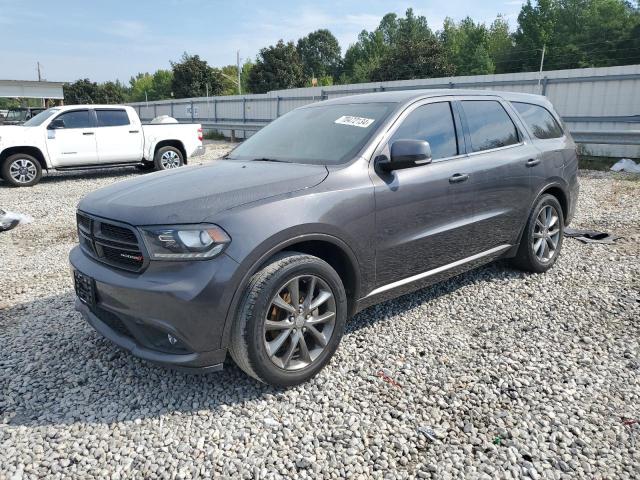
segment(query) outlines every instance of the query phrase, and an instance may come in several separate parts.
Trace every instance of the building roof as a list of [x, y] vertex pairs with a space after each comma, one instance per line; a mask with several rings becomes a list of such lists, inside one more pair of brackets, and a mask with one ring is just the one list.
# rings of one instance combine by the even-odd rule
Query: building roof
[[37, 98], [60, 99], [64, 99], [63, 90], [64, 82], [33, 81], [27, 80], [0, 80], [0, 98]]

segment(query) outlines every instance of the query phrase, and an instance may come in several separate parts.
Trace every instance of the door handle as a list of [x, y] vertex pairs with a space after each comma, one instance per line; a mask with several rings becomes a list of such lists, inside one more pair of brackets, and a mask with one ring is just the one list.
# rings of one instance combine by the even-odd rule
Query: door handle
[[460, 183], [465, 181], [469, 179], [469, 175], [467, 174], [463, 174], [457, 173], [455, 174], [449, 178], [449, 182], [452, 183]]
[[83, 132], [83, 135], [94, 135], [94, 132]]
[[526, 165], [528, 167], [533, 167], [539, 164], [540, 163], [540, 159], [536, 158], [531, 159], [527, 160]]
[[139, 133], [139, 130], [130, 130], [129, 133], [133, 134], [138, 133]]

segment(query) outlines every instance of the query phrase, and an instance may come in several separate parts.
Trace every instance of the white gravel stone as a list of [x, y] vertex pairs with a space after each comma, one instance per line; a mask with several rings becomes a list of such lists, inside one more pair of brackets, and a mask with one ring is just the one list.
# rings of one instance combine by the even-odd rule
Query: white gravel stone
[[[283, 391], [254, 382], [231, 364], [222, 373], [192, 376], [163, 369], [123, 353], [89, 327], [75, 311], [67, 255], [76, 242], [75, 207], [84, 194], [124, 178], [144, 175], [132, 169], [46, 175], [34, 188], [13, 189], [0, 182], [0, 207], [31, 215], [35, 221], [0, 235], [0, 479], [78, 478], [401, 478], [637, 478], [640, 474], [640, 425], [623, 420], [640, 420], [640, 201], [638, 176], [582, 171], [580, 201], [574, 226], [610, 231], [624, 237], [614, 245], [584, 245], [567, 238], [559, 261], [547, 275], [528, 275], [501, 262], [363, 311], [352, 320], [333, 362], [309, 383]], [[195, 163], [208, 163], [230, 148], [217, 141]], [[376, 374], [381, 370], [402, 387], [394, 386]], [[432, 441], [422, 432], [434, 432]]]

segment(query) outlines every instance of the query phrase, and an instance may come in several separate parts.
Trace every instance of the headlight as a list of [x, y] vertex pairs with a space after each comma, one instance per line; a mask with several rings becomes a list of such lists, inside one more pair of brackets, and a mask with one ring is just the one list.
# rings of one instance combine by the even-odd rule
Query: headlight
[[231, 240], [227, 233], [218, 226], [209, 224], [200, 224], [196, 225], [189, 225], [146, 227], [140, 229], [146, 246], [152, 259], [161, 260], [207, 259], [217, 256], [224, 250]]

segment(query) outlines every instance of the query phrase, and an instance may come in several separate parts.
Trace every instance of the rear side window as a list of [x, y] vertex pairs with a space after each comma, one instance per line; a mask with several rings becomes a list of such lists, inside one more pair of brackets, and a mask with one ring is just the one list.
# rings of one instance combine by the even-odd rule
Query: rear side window
[[470, 135], [472, 151], [475, 152], [517, 144], [519, 141], [517, 129], [505, 110], [498, 101], [480, 100], [468, 100], [461, 103], [466, 117]]
[[90, 121], [89, 112], [88, 110], [77, 110], [63, 113], [56, 118], [56, 120], [63, 120], [64, 128], [68, 129], [77, 128], [89, 128], [92, 126]]
[[96, 110], [97, 119], [99, 127], [103, 127], [118, 126], [129, 125], [130, 123], [127, 112], [124, 110]]
[[428, 141], [430, 145], [433, 159], [449, 157], [454, 156], [458, 154], [458, 149], [455, 126], [449, 101], [424, 105], [417, 108], [409, 114], [391, 138], [390, 143], [396, 140], [404, 139]]
[[532, 131], [536, 138], [543, 139], [558, 138], [563, 136], [563, 132], [560, 126], [551, 113], [545, 108], [541, 106], [532, 104], [517, 102], [512, 102], [512, 104]]

